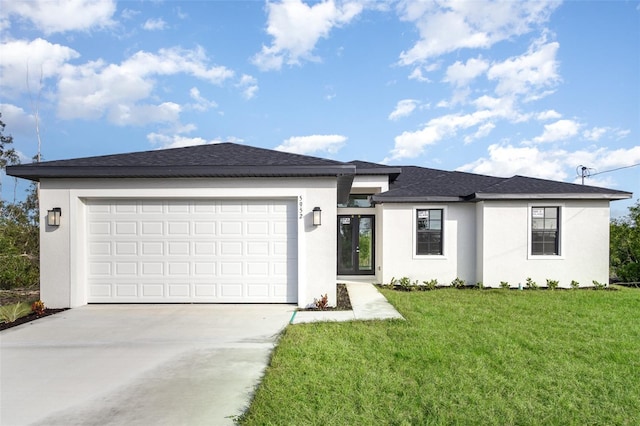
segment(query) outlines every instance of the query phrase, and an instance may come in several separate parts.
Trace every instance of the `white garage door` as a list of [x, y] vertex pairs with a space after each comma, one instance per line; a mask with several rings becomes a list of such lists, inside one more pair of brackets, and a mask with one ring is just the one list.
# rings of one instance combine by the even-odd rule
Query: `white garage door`
[[89, 303], [174, 303], [197, 302], [250, 303], [297, 303], [297, 228], [294, 200], [237, 200], [87, 200], [87, 279]]

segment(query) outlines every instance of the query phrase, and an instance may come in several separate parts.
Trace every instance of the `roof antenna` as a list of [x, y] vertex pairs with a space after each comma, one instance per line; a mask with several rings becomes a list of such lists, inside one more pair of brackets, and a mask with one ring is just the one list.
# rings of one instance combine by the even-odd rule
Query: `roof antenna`
[[585, 177], [590, 177], [594, 169], [590, 168], [587, 167], [583, 165], [579, 165], [576, 169], [577, 176], [581, 176], [582, 181], [582, 185], [584, 185], [584, 181]]

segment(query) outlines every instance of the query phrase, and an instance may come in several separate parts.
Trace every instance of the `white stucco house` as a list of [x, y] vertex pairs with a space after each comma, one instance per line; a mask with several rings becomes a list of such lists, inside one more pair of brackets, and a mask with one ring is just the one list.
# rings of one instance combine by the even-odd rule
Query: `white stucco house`
[[357, 278], [380, 283], [406, 276], [419, 281], [435, 279], [444, 284], [457, 278], [495, 288], [504, 280], [516, 286], [529, 277], [543, 285], [548, 277], [567, 287], [573, 279], [584, 285], [608, 281], [609, 201], [630, 198], [629, 192], [517, 176], [504, 178], [410, 166], [394, 167], [356, 161], [348, 163], [227, 143], [10, 166], [6, 174], [40, 182], [41, 236], [41, 298], [48, 307], [73, 307], [91, 303], [290, 303], [304, 306], [326, 293], [335, 304], [336, 280]]

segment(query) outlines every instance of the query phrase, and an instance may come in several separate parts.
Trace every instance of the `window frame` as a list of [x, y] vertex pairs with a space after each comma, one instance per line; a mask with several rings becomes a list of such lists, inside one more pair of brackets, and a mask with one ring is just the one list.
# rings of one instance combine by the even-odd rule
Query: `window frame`
[[[527, 218], [528, 222], [527, 226], [528, 238], [528, 259], [547, 259], [551, 260], [556, 259], [564, 259], [563, 238], [563, 234], [565, 226], [564, 221], [564, 203], [529, 203], [527, 207], [528, 211]], [[556, 238], [557, 252], [556, 254], [535, 254], [533, 251], [533, 210], [536, 208], [557, 208], [557, 234]]]
[[[447, 215], [447, 206], [415, 206], [412, 210], [413, 219], [412, 222], [412, 231], [413, 237], [412, 252], [413, 258], [422, 259], [446, 259], [446, 244], [445, 237], [446, 233], [445, 231]], [[440, 247], [441, 254], [418, 254], [418, 212], [423, 210], [438, 210], [441, 212]]]

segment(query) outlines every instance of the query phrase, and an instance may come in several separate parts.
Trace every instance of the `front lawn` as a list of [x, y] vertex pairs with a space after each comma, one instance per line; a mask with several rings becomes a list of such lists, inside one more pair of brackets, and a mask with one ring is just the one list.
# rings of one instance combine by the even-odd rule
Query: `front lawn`
[[640, 290], [623, 288], [619, 291], [571, 291], [463, 290], [445, 289], [428, 292], [398, 292], [383, 290], [384, 294], [407, 320], [289, 325], [278, 344], [264, 379], [249, 410], [239, 421], [246, 425], [338, 425], [491, 424], [640, 425]]

